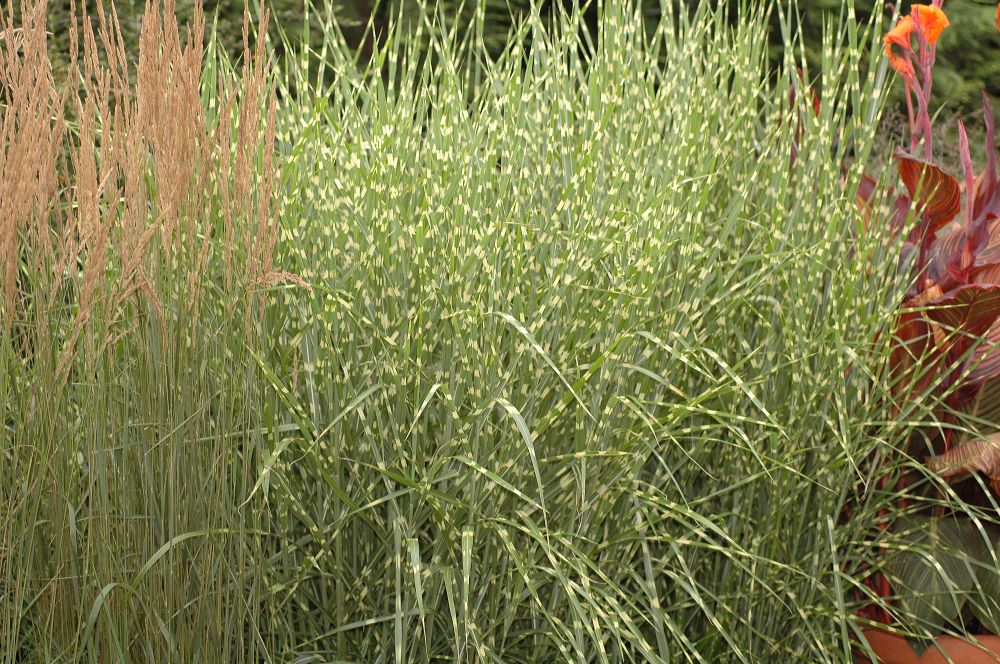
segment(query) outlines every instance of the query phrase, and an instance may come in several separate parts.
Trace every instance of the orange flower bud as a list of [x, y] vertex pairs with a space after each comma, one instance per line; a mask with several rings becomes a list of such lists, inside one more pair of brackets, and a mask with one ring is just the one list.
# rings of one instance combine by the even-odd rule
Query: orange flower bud
[[885, 54], [889, 60], [890, 66], [903, 76], [911, 78], [915, 75], [912, 65], [906, 55], [911, 49], [910, 38], [915, 26], [912, 16], [905, 16], [900, 19], [894, 28], [887, 33], [884, 39]]

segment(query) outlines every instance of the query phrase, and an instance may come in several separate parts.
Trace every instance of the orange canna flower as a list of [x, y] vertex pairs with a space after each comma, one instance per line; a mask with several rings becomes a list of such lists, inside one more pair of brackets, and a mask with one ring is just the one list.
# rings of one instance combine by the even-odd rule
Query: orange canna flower
[[915, 75], [914, 70], [906, 54], [911, 51], [911, 35], [915, 28], [913, 16], [905, 16], [900, 19], [894, 28], [887, 33], [884, 39], [885, 53], [892, 68], [905, 77], [911, 78]]
[[929, 44], [933, 45], [937, 40], [944, 29], [950, 25], [948, 18], [938, 6], [916, 4], [911, 6], [911, 14], [917, 27]]
[[[934, 5], [916, 4], [911, 6], [911, 15], [902, 17], [895, 26], [884, 38], [884, 48], [890, 64], [897, 72], [909, 79], [913, 79], [915, 74], [909, 55], [912, 51], [911, 38], [915, 31], [929, 45], [935, 44], [942, 32], [951, 22], [940, 8]], [[998, 27], [1000, 27], [1000, 6], [998, 6]]]
[[1000, 3], [998, 3], [997, 10], [997, 19], [995, 24], [998, 29], [1000, 29]]

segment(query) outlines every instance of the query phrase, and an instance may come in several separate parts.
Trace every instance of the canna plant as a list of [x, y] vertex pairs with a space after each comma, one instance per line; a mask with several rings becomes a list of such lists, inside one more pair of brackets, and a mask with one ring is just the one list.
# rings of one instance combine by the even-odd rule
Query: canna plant
[[[925, 474], [938, 481], [929, 483], [938, 499], [909, 504], [916, 493], [906, 488], [907, 475], [896, 485], [896, 505], [885, 507], [883, 529], [893, 531], [900, 546], [888, 549], [884, 567], [893, 583], [879, 573], [867, 581], [883, 599], [899, 593], [897, 618], [931, 635], [953, 628], [967, 632], [972, 618], [994, 633], [1000, 633], [996, 598], [1000, 589], [997, 533], [963, 509], [948, 509], [941, 496], [956, 491], [946, 486], [980, 473], [986, 476], [987, 501], [995, 508], [1000, 491], [1000, 433], [956, 440], [955, 418], [976, 408], [981, 421], [990, 419], [978, 406], [1000, 380], [1000, 182], [995, 151], [995, 125], [988, 96], [983, 94], [987, 164], [981, 172], [975, 173], [965, 125], [958, 123], [958, 147], [962, 172], [958, 179], [935, 163], [931, 99], [937, 40], [950, 23], [939, 0], [929, 4], [915, 4], [884, 37], [885, 55], [905, 86], [909, 140], [892, 155], [903, 187], [888, 193], [890, 235], [899, 243], [899, 269], [910, 281], [899, 308], [888, 360], [894, 416], [903, 423], [928, 410], [941, 425], [926, 436], [911, 436], [912, 448], [921, 443], [929, 447], [929, 454], [918, 449], [905, 449], [910, 458], [925, 457]], [[859, 192], [859, 205], [869, 218], [877, 184], [867, 177]], [[885, 623], [894, 622], [887, 603], [861, 610], [862, 617]], [[890, 484], [888, 471], [880, 484], [886, 490]]]
[[914, 277], [902, 306], [896, 333], [897, 343], [892, 354], [893, 391], [899, 404], [918, 397], [931, 388], [947, 393], [945, 404], [959, 408], [971, 402], [985, 382], [1000, 375], [1000, 355], [989, 341], [1000, 341], [1000, 227], [995, 223], [1000, 213], [1000, 184], [993, 146], [995, 131], [989, 99], [983, 96], [988, 162], [978, 177], [974, 173], [965, 126], [959, 121], [959, 150], [964, 173], [962, 183], [934, 163], [929, 105], [937, 37], [949, 23], [938, 5], [913, 5], [913, 13], [899, 21], [884, 39], [890, 64], [901, 76], [906, 87], [910, 139], [908, 149], [897, 149], [894, 156], [905, 191], [896, 196], [892, 226], [894, 234], [909, 228], [901, 249], [901, 265], [908, 266]]

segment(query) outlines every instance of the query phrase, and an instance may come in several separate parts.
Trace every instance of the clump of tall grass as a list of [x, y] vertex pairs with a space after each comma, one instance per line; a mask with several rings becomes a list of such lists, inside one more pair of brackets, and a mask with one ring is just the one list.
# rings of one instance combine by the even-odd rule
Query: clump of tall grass
[[[288, 414], [263, 473], [276, 530], [285, 536], [269, 558], [274, 607], [266, 619], [287, 656], [358, 661], [850, 661], [855, 627], [849, 616], [863, 599], [855, 574], [869, 563], [877, 504], [853, 505], [857, 488], [868, 483], [866, 458], [898, 443], [879, 369], [885, 349], [873, 344], [889, 319], [896, 284], [881, 234], [863, 231], [853, 200], [880, 113], [878, 28], [855, 25], [850, 4], [828, 28], [823, 62], [798, 61], [794, 24], [784, 16], [788, 53], [780, 71], [767, 70], [766, 9], [753, 5], [733, 14], [704, 2], [690, 15], [664, 2], [660, 25], [649, 33], [631, 3], [605, 3], [594, 40], [577, 13], [531, 14], [518, 26], [502, 56], [492, 60], [475, 25], [464, 33], [430, 10], [411, 25], [397, 24], [366, 68], [358, 64], [332, 24], [322, 42], [298, 47], [290, 36], [281, 84], [295, 100], [279, 113], [279, 135], [295, 162], [286, 193], [281, 262], [312, 284], [313, 293], [292, 292], [268, 325], [281, 361], [266, 368]], [[802, 74], [817, 67], [817, 109]], [[837, 527], [849, 502], [853, 520]]]
[[866, 460], [896, 448], [907, 427], [892, 421], [878, 333], [889, 329], [900, 290], [882, 236], [865, 230], [854, 201], [880, 112], [879, 26], [856, 26], [850, 2], [828, 27], [822, 63], [801, 62], [794, 21], [781, 14], [788, 49], [780, 71], [767, 69], [767, 7], [676, 9], [668, 2], [654, 31], [631, 3], [605, 3], [592, 33], [579, 12], [527, 13], [497, 58], [485, 42], [482, 5], [466, 31], [428, 8], [377, 40], [372, 60], [360, 62], [332, 23], [317, 44], [289, 35], [277, 77], [270, 78], [266, 45], [247, 42], [243, 62], [234, 66], [202, 40], [201, 13], [183, 40], [168, 3], [147, 5], [133, 90], [112, 14], [81, 34], [83, 58], [72, 61], [82, 86], [56, 90], [47, 66], [42, 10], [26, 11], [17, 42], [4, 34], [0, 238], [4, 261], [0, 388], [3, 440], [0, 485], [0, 625], [6, 661], [823, 661], [849, 661], [880, 508], [856, 489], [878, 479]]
[[6, 15], [0, 43], [0, 265], [0, 439], [0, 653], [3, 661], [221, 661], [256, 658], [251, 625], [259, 611], [251, 590], [259, 578], [256, 506], [245, 504], [262, 422], [257, 415], [261, 397], [252, 352], [259, 347], [261, 291], [282, 276], [272, 265], [277, 223], [275, 196], [278, 172], [273, 149], [276, 103], [265, 45], [247, 51], [240, 71], [221, 64], [204, 39], [205, 20], [200, 10], [184, 35], [175, 21], [173, 2], [147, 3], [137, 63], [129, 62], [114, 14], [72, 16], [69, 74], [57, 89], [48, 55], [44, 2], [22, 2], [18, 26]]

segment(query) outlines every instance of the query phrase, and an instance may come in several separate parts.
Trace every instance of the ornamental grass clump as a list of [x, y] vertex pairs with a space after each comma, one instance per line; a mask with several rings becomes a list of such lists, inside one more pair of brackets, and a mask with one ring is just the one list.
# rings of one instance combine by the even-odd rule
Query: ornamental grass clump
[[[929, 408], [899, 419], [886, 371], [899, 304], [909, 284], [876, 228], [883, 207], [856, 209], [885, 93], [880, 23], [857, 25], [850, 1], [827, 29], [821, 62], [804, 62], [797, 25], [778, 5], [707, 3], [683, 13], [667, 2], [654, 22], [635, 3], [603, 2], [593, 24], [581, 10], [523, 13], [500, 52], [484, 33], [485, 2], [458, 24], [425, 3], [368, 38], [370, 60], [349, 48], [332, 16], [306, 3], [302, 37], [285, 34], [278, 66], [247, 20], [244, 58], [227, 62], [197, 11], [188, 31], [176, 25], [172, 2], [146, 4], [138, 62], [123, 55], [114, 11], [82, 21], [71, 75], [58, 84], [46, 61], [43, 2], [29, 2], [3, 33], [2, 327], [0, 350], [0, 657], [4, 661], [381, 662], [490, 661], [670, 662], [847, 661], [862, 629], [851, 617], [873, 599], [864, 581], [878, 563], [884, 467], [867, 461], [896, 455], [910, 431], [935, 420]], [[787, 50], [778, 70], [769, 67], [767, 24], [777, 12]]]
[[114, 9], [88, 16], [86, 2], [71, 6], [69, 70], [56, 77], [49, 59], [45, 1], [21, 2], [16, 23], [11, 8], [0, 20], [0, 477], [0, 661], [235, 661], [237, 655], [258, 661], [246, 630], [260, 607], [249, 588], [257, 574], [251, 528], [258, 528], [255, 505], [244, 508], [258, 418], [250, 416], [262, 398], [249, 350], [259, 347], [262, 295], [269, 286], [286, 278], [273, 265], [278, 164], [274, 155], [276, 104], [268, 51], [247, 46], [240, 71], [224, 62], [204, 38], [205, 20], [199, 5], [186, 32], [177, 26], [173, 1], [146, 3], [137, 61], [125, 52]]
[[283, 635], [285, 658], [412, 661], [846, 661], [851, 655], [858, 576], [872, 556], [866, 536], [877, 515], [865, 505], [843, 529], [835, 524], [869, 454], [898, 445], [871, 340], [894, 319], [898, 282], [882, 239], [857, 233], [861, 218], [852, 204], [862, 173], [841, 163], [866, 163], [880, 112], [881, 30], [848, 19], [828, 30], [823, 63], [799, 61], [794, 24], [781, 16], [790, 48], [779, 72], [768, 72], [765, 8], [753, 3], [736, 15], [704, 2], [690, 15], [665, 8], [654, 30], [632, 3], [604, 3], [594, 37], [581, 13], [527, 14], [500, 57], [490, 56], [474, 21], [466, 32], [427, 9], [412, 23], [398, 22], [378, 44], [371, 66], [360, 66], [332, 24], [320, 30], [326, 38], [303, 47], [288, 35], [280, 93], [296, 100], [279, 112], [278, 137], [293, 155], [279, 253], [283, 265], [311, 283], [313, 293], [290, 289], [270, 336], [279, 354], [261, 364], [284, 408], [256, 488], [274, 504], [270, 633]]

